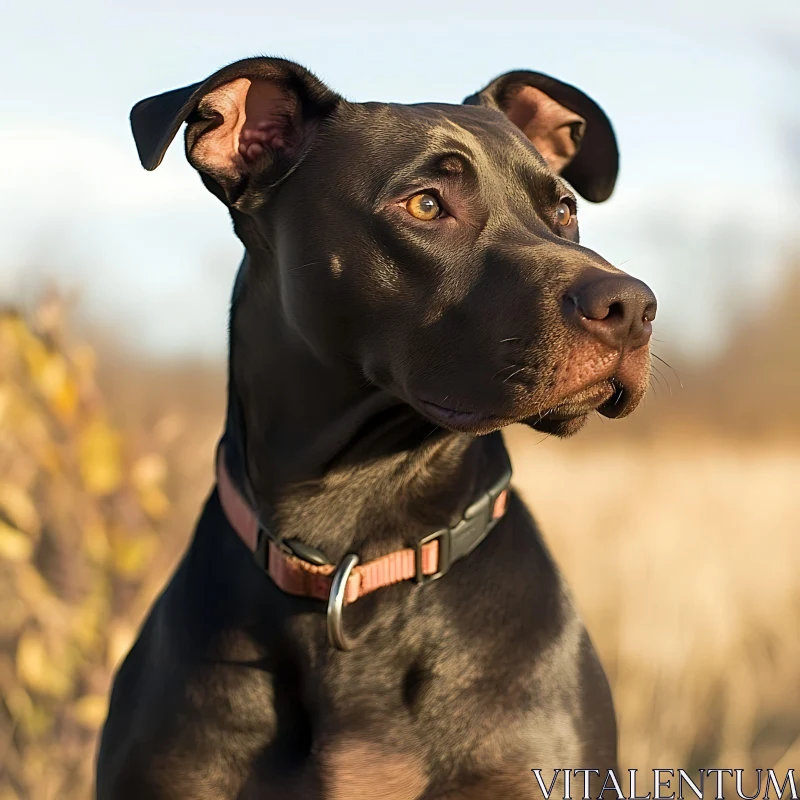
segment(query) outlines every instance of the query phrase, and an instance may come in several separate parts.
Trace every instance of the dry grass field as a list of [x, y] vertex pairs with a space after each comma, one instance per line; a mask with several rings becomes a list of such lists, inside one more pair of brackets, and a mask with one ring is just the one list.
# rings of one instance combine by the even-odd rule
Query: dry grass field
[[719, 766], [743, 768], [800, 765], [800, 584], [797, 580], [800, 552], [798, 533], [800, 448], [660, 439], [643, 446], [582, 447], [548, 440], [537, 447], [525, 447], [528, 436], [521, 435], [514, 448], [517, 484], [535, 512], [555, 556], [566, 575], [612, 681], [621, 731], [621, 752], [624, 765], [647, 770], [673, 765], [688, 768]]
[[[797, 435], [797, 323], [775, 358], [775, 324], [796, 301], [787, 290], [765, 318], [754, 321], [714, 364], [680, 369], [685, 392], [651, 399], [637, 420], [594, 425], [586, 434], [565, 442], [545, 439], [526, 430], [509, 431], [517, 487], [529, 502], [569, 582], [612, 681], [620, 724], [622, 765], [646, 770], [658, 767], [799, 767], [800, 763], [800, 441]], [[0, 799], [65, 800], [89, 797], [96, 732], [103, 718], [110, 673], [130, 644], [141, 618], [186, 544], [201, 502], [212, 483], [211, 458], [223, 416], [223, 368], [145, 365], [65, 341], [61, 306], [52, 300], [26, 318], [7, 312], [0, 322]], [[783, 388], [757, 419], [750, 409], [775, 384]]]

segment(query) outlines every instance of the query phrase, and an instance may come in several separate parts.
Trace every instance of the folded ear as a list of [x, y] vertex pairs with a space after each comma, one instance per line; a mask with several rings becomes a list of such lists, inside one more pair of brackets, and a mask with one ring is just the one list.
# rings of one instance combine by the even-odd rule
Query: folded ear
[[308, 71], [295, 63], [275, 58], [251, 58], [229, 65], [202, 82], [142, 100], [133, 107], [130, 117], [133, 134], [142, 165], [150, 171], [157, 167], [182, 124], [187, 121], [186, 142], [187, 159], [200, 173], [209, 189], [229, 205], [236, 205], [246, 193], [251, 203], [300, 159], [310, 143], [319, 122], [332, 112], [341, 99]]
[[501, 111], [524, 132], [554, 172], [563, 176], [585, 198], [593, 202], [605, 201], [611, 195], [616, 181], [619, 159], [616, 139], [610, 122], [603, 111], [592, 99], [576, 88], [545, 75], [529, 71], [513, 71], [500, 76], [479, 92], [465, 99], [464, 104], [487, 106]]

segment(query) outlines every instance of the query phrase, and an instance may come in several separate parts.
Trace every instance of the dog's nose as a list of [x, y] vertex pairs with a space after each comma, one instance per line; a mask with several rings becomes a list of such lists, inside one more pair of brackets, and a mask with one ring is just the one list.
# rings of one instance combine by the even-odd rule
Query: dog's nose
[[569, 311], [576, 316], [580, 324], [595, 338], [613, 349], [641, 347], [649, 341], [652, 331], [651, 324], [656, 315], [657, 303], [655, 296], [648, 286], [640, 280], [625, 275], [605, 275], [582, 283], [567, 293]]

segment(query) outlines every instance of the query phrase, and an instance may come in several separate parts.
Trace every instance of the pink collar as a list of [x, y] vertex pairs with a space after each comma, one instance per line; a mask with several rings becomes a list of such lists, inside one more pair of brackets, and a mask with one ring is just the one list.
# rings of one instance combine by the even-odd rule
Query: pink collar
[[[405, 548], [353, 567], [346, 580], [343, 599], [345, 606], [380, 588], [414, 578], [419, 582], [426, 582], [444, 574], [452, 562], [465, 555], [477, 546], [506, 511], [509, 493], [510, 467], [501, 481], [469, 509], [461, 523], [451, 529], [445, 529], [423, 539], [416, 548]], [[270, 538], [265, 568], [274, 583], [283, 591], [291, 595], [326, 600], [331, 594], [332, 582], [337, 566], [331, 564], [317, 565], [286, 551]], [[220, 501], [227, 520], [250, 550], [257, 554], [263, 535], [256, 514], [232, 482], [225, 465], [224, 448], [220, 443], [217, 458], [217, 482]], [[465, 534], [467, 526], [473, 531], [469, 541], [456, 540], [462, 528]], [[487, 520], [478, 519], [478, 506], [485, 507]]]

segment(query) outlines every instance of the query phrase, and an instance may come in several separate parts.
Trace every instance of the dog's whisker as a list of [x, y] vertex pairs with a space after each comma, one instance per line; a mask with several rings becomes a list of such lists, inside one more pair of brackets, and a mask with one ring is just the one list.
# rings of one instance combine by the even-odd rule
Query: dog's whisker
[[652, 351], [651, 355], [660, 362], [674, 371], [675, 371], [673, 366], [663, 358], [657, 354], [653, 352]]
[[437, 426], [433, 426], [430, 431], [423, 437], [422, 442], [424, 444], [426, 440], [436, 432], [440, 428]]
[[503, 383], [505, 383], [516, 375], [524, 370], [525, 368], [524, 366], [520, 366], [516, 371], [512, 373], [503, 380]]
[[[656, 399], [658, 399], [658, 385], [654, 379], [656, 377], [651, 373], [649, 380], [649, 387]], [[645, 401], [647, 397], [645, 394]]]
[[653, 364], [652, 363], [650, 371], [651, 378], [657, 379], [660, 386], [665, 387], [663, 386], [669, 387], [669, 382], [664, 374], [660, 370], [657, 365]]
[[667, 378], [654, 364], [653, 366], [656, 375], [659, 377], [660, 381], [663, 380], [663, 383], [667, 388], [671, 397], [673, 393], [671, 384]]
[[491, 378], [490, 382], [500, 375], [504, 371], [508, 369], [512, 369], [521, 366], [517, 364], [510, 364], [498, 370]]
[[683, 389], [684, 387], [681, 380], [680, 376], [677, 370], [670, 364], [667, 361], [656, 354], [651, 352], [652, 356], [671, 370], [675, 375], [678, 380], [680, 388]]

